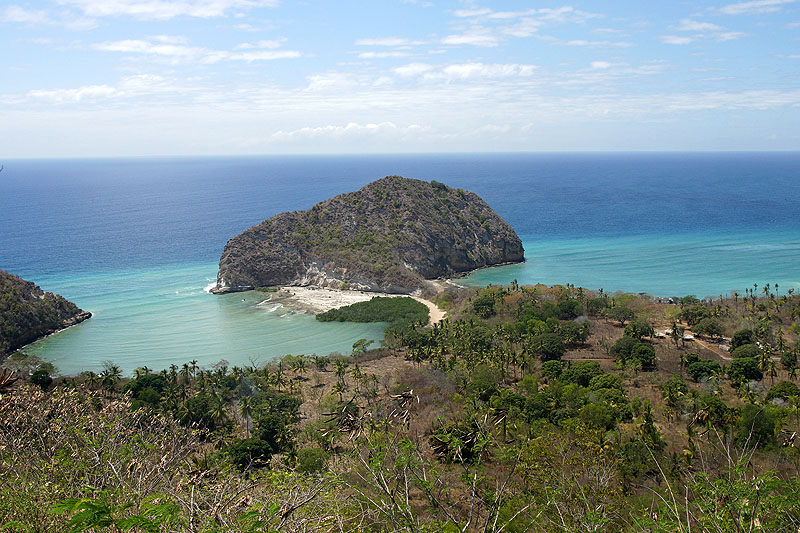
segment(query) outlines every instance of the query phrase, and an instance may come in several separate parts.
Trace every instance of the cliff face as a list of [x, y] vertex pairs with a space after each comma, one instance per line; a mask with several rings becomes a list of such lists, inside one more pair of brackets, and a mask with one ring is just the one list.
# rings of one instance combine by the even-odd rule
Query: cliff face
[[78, 323], [90, 317], [91, 313], [81, 310], [73, 303], [58, 295], [44, 291], [34, 283], [26, 281], [16, 276], [0, 270], [0, 356], [10, 353], [23, 346], [51, 333]]
[[246, 290], [262, 286], [291, 285], [311, 285], [392, 293], [408, 293], [424, 285], [424, 280], [448, 276], [482, 267], [525, 260], [520, 238], [483, 200], [473, 193], [440, 184], [391, 176], [369, 184], [358, 191], [339, 195], [316, 205], [310, 210], [279, 214], [245, 231], [228, 242], [221, 257], [215, 292], [219, 293]]

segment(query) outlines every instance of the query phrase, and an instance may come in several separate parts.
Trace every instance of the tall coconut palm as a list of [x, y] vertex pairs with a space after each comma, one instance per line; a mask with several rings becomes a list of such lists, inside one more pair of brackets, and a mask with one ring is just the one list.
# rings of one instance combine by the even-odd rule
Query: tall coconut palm
[[252, 407], [250, 397], [244, 397], [239, 400], [239, 411], [245, 422], [245, 426], [247, 438], [251, 437], [250, 436], [250, 424], [252, 413]]
[[103, 387], [110, 393], [114, 393], [117, 382], [122, 378], [122, 370], [118, 365], [111, 363], [107, 363], [105, 369], [101, 374]]
[[224, 396], [221, 390], [217, 389], [213, 393], [211, 397], [211, 409], [210, 414], [214, 422], [218, 424], [225, 420], [226, 416], [226, 402]]

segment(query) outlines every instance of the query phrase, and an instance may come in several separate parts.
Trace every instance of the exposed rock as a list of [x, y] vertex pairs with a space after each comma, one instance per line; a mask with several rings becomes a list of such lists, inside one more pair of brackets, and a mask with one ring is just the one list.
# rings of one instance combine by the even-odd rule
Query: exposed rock
[[521, 241], [512, 228], [506, 223], [476, 194], [441, 184], [390, 176], [369, 184], [358, 191], [340, 195], [315, 205], [311, 210], [282, 213], [248, 229], [228, 242], [221, 257], [215, 293], [242, 291], [257, 287], [286, 285], [313, 286], [407, 294], [424, 286], [426, 280], [450, 276], [483, 267], [525, 260]]
[[36, 340], [57, 331], [79, 323], [91, 317], [91, 313], [82, 310], [61, 296], [43, 290], [32, 282], [27, 281], [0, 269], [0, 357]]

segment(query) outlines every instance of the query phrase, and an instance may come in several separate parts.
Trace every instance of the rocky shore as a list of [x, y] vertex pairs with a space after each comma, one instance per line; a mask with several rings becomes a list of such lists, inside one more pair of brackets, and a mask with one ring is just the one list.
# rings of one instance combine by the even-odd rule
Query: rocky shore
[[0, 358], [26, 345], [46, 336], [80, 323], [93, 315], [89, 312], [80, 309], [73, 303], [59, 295], [44, 291], [34, 283], [25, 280], [7, 272], [0, 270], [0, 341]]

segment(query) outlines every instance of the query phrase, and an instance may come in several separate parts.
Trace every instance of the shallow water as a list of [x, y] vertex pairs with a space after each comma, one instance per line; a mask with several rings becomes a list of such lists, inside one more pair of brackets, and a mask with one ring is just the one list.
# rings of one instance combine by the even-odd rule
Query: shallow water
[[350, 353], [354, 339], [381, 340], [384, 324], [319, 323], [312, 315], [294, 311], [280, 304], [270, 303], [270, 294], [255, 291], [222, 295], [211, 295], [205, 290], [216, 274], [216, 263], [176, 267], [162, 267], [69, 276], [46, 276], [39, 282], [71, 295], [95, 315], [90, 320], [33, 344], [26, 351], [40, 356], [54, 363], [63, 374], [73, 374], [85, 370], [100, 370], [103, 361], [111, 360], [128, 372], [142, 365], [157, 369], [196, 360], [201, 367], [208, 367], [223, 359], [239, 365], [262, 363], [286, 354], [328, 354], [332, 352]]
[[777, 281], [782, 291], [800, 283], [800, 153], [690, 154], [483, 154], [301, 157], [157, 158], [74, 160], [7, 160], [0, 184], [0, 267], [67, 297], [96, 316], [87, 322], [32, 345], [28, 350], [52, 361], [65, 373], [100, 368], [103, 360], [113, 360], [128, 372], [143, 364], [155, 369], [195, 359], [207, 366], [224, 358], [232, 364], [248, 364], [251, 358], [262, 361], [285, 354], [349, 352], [355, 339], [380, 339], [383, 326], [316, 322], [310, 315], [292, 314], [254, 293], [214, 296], [203, 291], [216, 276], [216, 264], [228, 238], [281, 211], [304, 209], [335, 194], [356, 190], [372, 180], [391, 174], [442, 182], [477, 192], [523, 237], [527, 263], [478, 271], [465, 283], [571, 283], [592, 289], [619, 290], [657, 294], [713, 296]]

